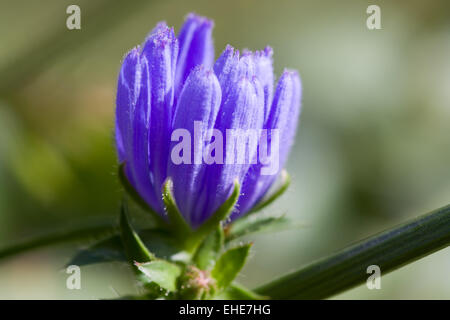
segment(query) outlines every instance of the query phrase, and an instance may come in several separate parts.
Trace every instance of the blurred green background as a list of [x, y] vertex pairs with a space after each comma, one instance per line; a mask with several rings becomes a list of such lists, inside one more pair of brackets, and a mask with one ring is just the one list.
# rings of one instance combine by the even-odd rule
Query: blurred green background
[[[250, 286], [255, 286], [381, 230], [448, 203], [450, 196], [450, 4], [446, 1], [267, 1], [261, 0], [205, 1], [77, 1], [55, 0], [34, 1], [0, 0], [0, 248], [52, 229], [104, 218], [115, 221], [121, 196], [116, 174], [117, 166], [113, 138], [114, 105], [116, 81], [121, 59], [129, 49], [140, 43], [158, 21], [165, 20], [178, 30], [186, 14], [192, 11], [215, 20], [214, 37], [217, 57], [228, 42], [238, 48], [260, 49], [268, 44], [273, 47], [275, 72], [279, 76], [285, 67], [299, 69], [303, 83], [303, 109], [296, 142], [288, 164], [294, 182], [286, 195], [267, 210], [283, 212], [308, 224], [305, 229], [252, 237], [255, 241], [250, 261], [243, 271], [239, 281]], [[64, 265], [75, 251], [87, 243], [81, 242], [39, 250], [0, 262], [0, 298], [80, 299], [110, 298], [135, 292], [133, 279], [126, 268], [119, 265], [98, 265], [82, 268], [82, 290], [67, 290]], [[383, 277], [381, 290], [368, 290], [364, 285], [334, 297], [345, 299], [450, 299], [450, 247]], [[66, 29], [66, 7], [77, 3], [81, 8], [81, 30]], [[368, 30], [366, 9], [372, 3], [381, 7], [381, 30]]]

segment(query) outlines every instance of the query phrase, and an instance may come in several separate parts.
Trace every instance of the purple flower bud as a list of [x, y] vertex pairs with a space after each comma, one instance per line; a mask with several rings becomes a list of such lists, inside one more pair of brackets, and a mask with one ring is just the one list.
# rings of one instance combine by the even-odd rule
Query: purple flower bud
[[174, 198], [181, 213], [191, 227], [196, 228], [209, 218], [231, 194], [236, 178], [241, 186], [241, 194], [231, 217], [236, 218], [252, 209], [262, 199], [281, 172], [294, 139], [300, 110], [301, 88], [299, 76], [295, 71], [285, 71], [279, 80], [274, 93], [274, 80], [271, 47], [257, 52], [244, 51], [241, 55], [229, 45], [213, 65], [214, 53], [212, 34], [213, 22], [190, 13], [177, 37], [164, 23], [159, 23], [147, 38], [142, 48], [134, 48], [125, 56], [119, 76], [116, 104], [116, 145], [120, 164], [125, 162], [125, 173], [131, 185], [153, 210], [165, 217], [164, 207], [161, 195], [162, 186], [168, 177], [172, 178]]

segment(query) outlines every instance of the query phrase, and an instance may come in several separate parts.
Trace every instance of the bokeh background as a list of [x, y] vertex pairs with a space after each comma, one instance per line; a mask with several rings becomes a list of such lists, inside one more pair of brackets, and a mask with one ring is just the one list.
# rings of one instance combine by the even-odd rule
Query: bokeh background
[[[381, 230], [448, 203], [450, 199], [450, 4], [446, 1], [288, 1], [282, 0], [176, 1], [172, 0], [134, 1], [0, 0], [0, 248], [56, 228], [67, 227], [88, 221], [105, 219], [116, 220], [122, 192], [116, 177], [117, 165], [112, 133], [116, 81], [121, 59], [128, 50], [141, 42], [158, 21], [165, 20], [178, 30], [186, 14], [192, 11], [215, 19], [214, 37], [217, 57], [228, 43], [238, 48], [260, 49], [268, 44], [273, 47], [275, 72], [279, 76], [285, 67], [299, 69], [304, 87], [301, 123], [288, 166], [294, 182], [287, 194], [267, 210], [284, 213], [309, 225], [299, 230], [251, 237], [255, 242], [250, 260], [239, 280], [248, 286], [256, 286]], [[127, 269], [118, 265], [94, 265], [82, 269], [82, 290], [67, 290], [64, 265], [75, 251], [87, 244], [82, 241], [43, 249], [0, 261], [0, 298], [80, 299], [110, 298], [135, 292], [134, 282]], [[363, 285], [333, 298], [344, 299], [450, 299], [450, 247], [382, 277], [382, 290], [369, 290]], [[366, 29], [366, 7], [371, 4], [380, 5], [382, 30]], [[66, 9], [71, 3], [81, 6], [81, 30], [68, 31]]]

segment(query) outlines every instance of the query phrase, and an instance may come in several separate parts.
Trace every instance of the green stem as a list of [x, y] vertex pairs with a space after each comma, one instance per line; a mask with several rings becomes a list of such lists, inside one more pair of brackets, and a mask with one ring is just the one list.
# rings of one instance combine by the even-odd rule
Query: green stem
[[448, 246], [450, 242], [450, 204], [427, 214], [419, 217], [407, 223], [381, 233], [332, 255], [295, 272], [286, 275], [255, 290], [258, 294], [266, 295], [273, 299], [321, 299], [326, 298], [365, 282], [370, 275], [366, 271], [368, 266], [373, 265], [379, 266], [382, 275]]
[[14, 256], [25, 252], [31, 250], [60, 243], [68, 242], [84, 238], [95, 237], [111, 233], [117, 228], [114, 227], [112, 222], [103, 222], [88, 226], [81, 226], [71, 229], [64, 229], [48, 234], [36, 237], [8, 247], [0, 249], [0, 260]]

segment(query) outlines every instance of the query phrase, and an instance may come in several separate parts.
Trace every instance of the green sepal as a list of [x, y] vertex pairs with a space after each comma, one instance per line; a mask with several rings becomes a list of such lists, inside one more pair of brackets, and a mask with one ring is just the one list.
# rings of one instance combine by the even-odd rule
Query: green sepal
[[119, 165], [118, 173], [119, 179], [123, 187], [127, 193], [133, 200], [137, 204], [145, 211], [150, 213], [157, 224], [161, 226], [167, 226], [167, 222], [155, 211], [146, 203], [133, 187], [128, 180], [125, 173], [125, 167], [126, 163], [124, 162]]
[[195, 232], [195, 238], [198, 239], [203, 240], [206, 236], [212, 232], [221, 225], [222, 221], [226, 221], [226, 220], [232, 212], [237, 202], [240, 195], [240, 184], [236, 179], [234, 182], [233, 190], [231, 194], [225, 202], [215, 211], [213, 215], [198, 228]]
[[165, 206], [165, 209], [169, 218], [171, 229], [178, 238], [183, 241], [191, 233], [191, 229], [180, 212], [175, 201], [173, 194], [173, 183], [172, 178], [168, 177], [163, 185], [162, 192], [163, 201]]
[[194, 255], [193, 260], [196, 265], [199, 269], [206, 270], [210, 270], [214, 265], [222, 249], [224, 242], [224, 234], [223, 227], [219, 226], [205, 238], [196, 251]]
[[123, 201], [121, 206], [120, 223], [121, 238], [125, 253], [129, 262], [134, 263], [135, 261], [142, 262], [147, 262], [155, 259], [154, 254], [149, 251], [139, 236], [133, 228], [129, 221], [128, 216], [128, 210], [127, 205], [125, 201]]
[[250, 234], [275, 232], [305, 227], [305, 224], [298, 221], [294, 221], [288, 218], [287, 218], [285, 214], [274, 216], [276, 215], [263, 215], [260, 214], [256, 215], [248, 215], [241, 218], [237, 220], [228, 226], [226, 230], [226, 241], [230, 241], [240, 237], [245, 236]]
[[187, 251], [193, 252], [204, 239], [217, 228], [221, 226], [222, 221], [226, 220], [232, 212], [240, 194], [240, 186], [237, 180], [234, 183], [233, 191], [226, 201], [215, 211], [211, 217], [200, 226], [197, 230], [193, 231], [186, 222], [180, 212], [175, 202], [172, 191], [173, 187], [173, 181], [168, 177], [163, 186], [163, 201], [164, 201], [174, 235], [178, 237], [179, 240], [184, 246]]
[[217, 286], [219, 290], [227, 288], [235, 278], [244, 265], [248, 255], [250, 248], [252, 245], [251, 243], [238, 246], [230, 249], [225, 252], [220, 256], [211, 272], [211, 276], [215, 279]]
[[152, 283], [156, 283], [159, 287], [171, 292], [177, 291], [177, 281], [182, 272], [182, 268], [176, 264], [163, 260], [160, 259], [144, 263], [140, 263], [136, 262], [135, 265], [140, 272]]
[[265, 197], [254, 207], [251, 210], [248, 214], [251, 214], [261, 210], [269, 205], [282, 195], [288, 188], [291, 182], [291, 178], [289, 174], [284, 168], [281, 172], [281, 184], [278, 189], [277, 189], [273, 192]]

